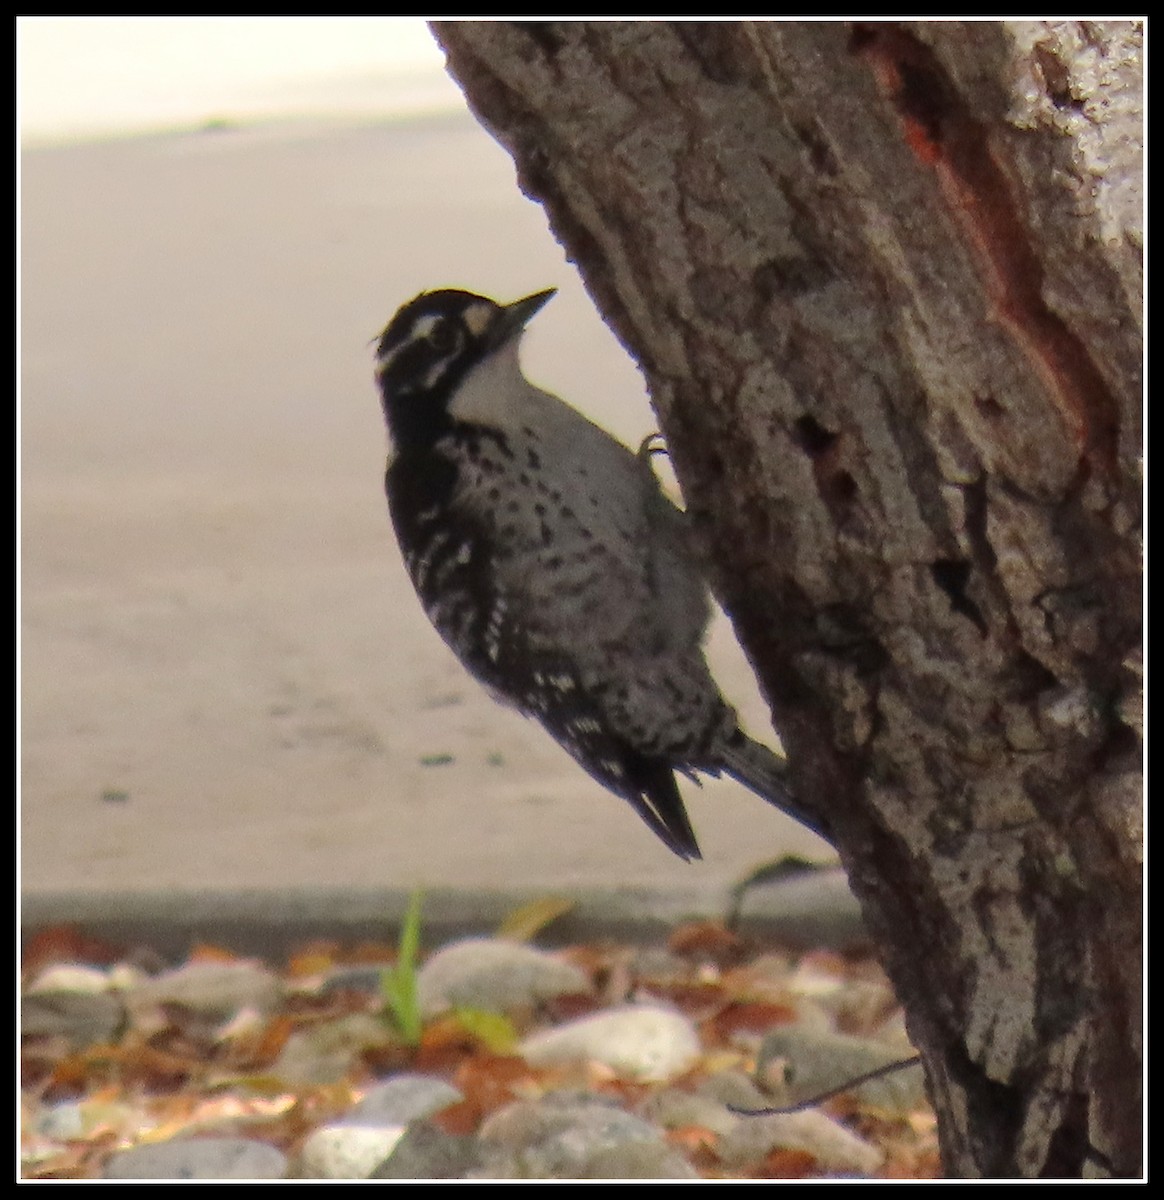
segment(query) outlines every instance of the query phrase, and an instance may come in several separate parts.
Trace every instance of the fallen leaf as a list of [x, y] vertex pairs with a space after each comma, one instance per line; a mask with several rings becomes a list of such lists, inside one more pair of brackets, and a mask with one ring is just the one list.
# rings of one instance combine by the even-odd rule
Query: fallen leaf
[[358, 942], [341, 960], [352, 965], [375, 964], [394, 964], [398, 956], [397, 946], [386, 943], [373, 941]]
[[718, 1139], [718, 1133], [704, 1126], [698, 1125], [685, 1125], [671, 1128], [666, 1131], [666, 1140], [681, 1149], [687, 1154], [701, 1149], [706, 1150], [713, 1150]]
[[415, 1069], [423, 1073], [437, 1074], [456, 1069], [463, 1059], [477, 1052], [479, 1046], [474, 1036], [468, 1032], [452, 1012], [430, 1022], [422, 1032], [415, 1058]]
[[701, 921], [681, 925], [672, 932], [666, 944], [673, 953], [684, 957], [701, 959], [723, 965], [738, 962], [745, 952], [745, 945], [740, 937], [726, 928], [720, 921]]
[[512, 1021], [504, 1014], [477, 1009], [456, 1008], [453, 1013], [464, 1029], [480, 1042], [489, 1051], [495, 1054], [507, 1054], [514, 1049], [518, 1041], [518, 1035]]
[[32, 935], [24, 945], [22, 955], [22, 970], [30, 976], [50, 965], [57, 963], [87, 963], [106, 966], [118, 961], [123, 955], [123, 949], [112, 943], [85, 933], [71, 925], [56, 925], [43, 928]]
[[517, 908], [508, 913], [497, 929], [496, 937], [528, 942], [553, 921], [576, 907], [576, 902], [567, 898], [548, 896], [536, 899]]
[[[453, 1076], [453, 1082], [464, 1098], [462, 1103], [453, 1107], [460, 1110], [469, 1105], [476, 1113], [476, 1119], [472, 1124], [473, 1129], [481, 1118], [514, 1099], [536, 1085], [536, 1076], [525, 1060], [517, 1056], [482, 1053], [466, 1059], [460, 1064]], [[464, 1112], [454, 1114], [450, 1119], [455, 1123], [466, 1116]], [[442, 1126], [448, 1132], [465, 1132], [450, 1127], [442, 1122]]]
[[658, 982], [643, 983], [642, 992], [666, 1001], [683, 1013], [696, 1021], [703, 1021], [713, 1016], [723, 1005], [726, 999], [722, 986], [718, 983], [678, 981]]
[[327, 949], [313, 948], [308, 950], [298, 952], [287, 963], [287, 973], [291, 978], [302, 979], [325, 974], [335, 966], [336, 961], [334, 953]]
[[198, 943], [191, 950], [187, 958], [187, 963], [222, 963], [227, 964], [243, 961], [242, 957], [229, 949], [212, 943]]
[[476, 1104], [467, 1099], [453, 1104], [442, 1110], [426, 1118], [445, 1133], [458, 1136], [471, 1134], [475, 1132], [480, 1123], [482, 1113]]
[[817, 1168], [817, 1158], [807, 1150], [788, 1148], [776, 1148], [769, 1152], [755, 1173], [758, 1178], [781, 1179], [799, 1179], [811, 1176]]
[[720, 1042], [729, 1042], [734, 1037], [741, 1034], [761, 1036], [775, 1026], [797, 1021], [797, 1011], [789, 1005], [765, 1001], [737, 1001], [727, 1004], [706, 1022], [706, 1032]]

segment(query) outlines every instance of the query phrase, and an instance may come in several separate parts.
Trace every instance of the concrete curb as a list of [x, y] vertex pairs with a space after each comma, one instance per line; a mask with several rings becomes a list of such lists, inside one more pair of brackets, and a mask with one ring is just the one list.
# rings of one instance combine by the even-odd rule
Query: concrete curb
[[[304, 889], [166, 892], [55, 892], [24, 896], [21, 917], [22, 940], [47, 926], [72, 925], [84, 933], [131, 946], [147, 945], [167, 957], [182, 958], [195, 942], [211, 941], [241, 953], [277, 958], [290, 948], [314, 939], [394, 941], [409, 898], [408, 891], [388, 888], [382, 890]], [[787, 943], [797, 947], [853, 948], [868, 943], [858, 907], [839, 868], [807, 872], [749, 888], [739, 908], [738, 930], [746, 937]], [[623, 889], [565, 889], [558, 894], [575, 906], [545, 928], [537, 941], [550, 945], [609, 938], [638, 943], [664, 939], [674, 926], [691, 920], [724, 919], [732, 908], [731, 896], [718, 891]], [[492, 933], [506, 915], [525, 903], [548, 896], [545, 890], [502, 889], [477, 892], [435, 887], [423, 894], [423, 939], [429, 947], [464, 935]]]

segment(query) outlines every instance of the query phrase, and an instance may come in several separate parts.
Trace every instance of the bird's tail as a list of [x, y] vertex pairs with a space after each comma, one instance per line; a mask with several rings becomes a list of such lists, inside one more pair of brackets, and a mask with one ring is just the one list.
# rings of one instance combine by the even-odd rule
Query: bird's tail
[[738, 729], [726, 741], [721, 755], [722, 769], [733, 778], [819, 836], [829, 841], [829, 834], [820, 815], [809, 812], [794, 796], [788, 776], [788, 761]]

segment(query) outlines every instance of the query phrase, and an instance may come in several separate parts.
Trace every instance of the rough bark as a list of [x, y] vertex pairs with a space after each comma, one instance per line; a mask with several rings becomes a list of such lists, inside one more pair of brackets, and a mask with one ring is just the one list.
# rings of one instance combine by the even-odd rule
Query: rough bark
[[513, 155], [522, 189], [540, 201], [603, 314], [643, 368], [691, 515], [706, 544], [714, 583], [763, 684], [801, 796], [826, 815], [924, 1059], [948, 1173], [966, 1176], [1081, 1176], [1104, 1164], [1123, 1177], [1141, 1172], [1141, 772], [1138, 720], [1141, 625], [1141, 28], [1133, 23], [487, 23], [438, 23], [436, 33], [478, 117]]

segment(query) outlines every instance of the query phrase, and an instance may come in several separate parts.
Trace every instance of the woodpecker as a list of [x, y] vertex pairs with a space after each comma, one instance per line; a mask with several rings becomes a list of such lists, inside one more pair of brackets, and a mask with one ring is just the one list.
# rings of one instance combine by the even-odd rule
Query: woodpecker
[[556, 292], [550, 288], [505, 305], [466, 290], [442, 289], [423, 293], [400, 308], [378, 338], [376, 372], [390, 443], [385, 483], [389, 512], [409, 575], [429, 620], [469, 672], [501, 700], [536, 720], [591, 776], [627, 802], [669, 849], [687, 861], [701, 856], [675, 777], [727, 774], [816, 831], [821, 831], [788, 792], [785, 760], [745, 734], [711, 676], [702, 648], [710, 611], [708, 593], [689, 544], [684, 515], [662, 492], [650, 463], [652, 438], [636, 454], [559, 398], [526, 381], [517, 354], [525, 325]]

